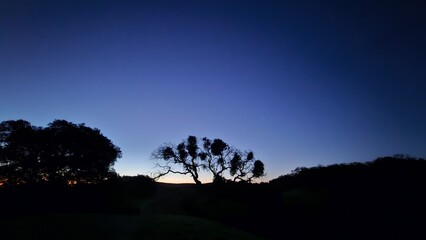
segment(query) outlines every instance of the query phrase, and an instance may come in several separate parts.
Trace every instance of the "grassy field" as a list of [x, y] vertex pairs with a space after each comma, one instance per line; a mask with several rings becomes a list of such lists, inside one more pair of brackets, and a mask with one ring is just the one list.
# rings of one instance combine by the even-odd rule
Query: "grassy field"
[[5, 240], [12, 239], [38, 239], [42, 240], [49, 239], [79, 239], [81, 240], [98, 239], [201, 239], [261, 239], [254, 236], [236, 229], [226, 226], [220, 223], [199, 218], [181, 215], [170, 215], [158, 214], [145, 216], [139, 215], [112, 215], [90, 214], [71, 214], [69, 215], [29, 216], [23, 216], [4, 219], [0, 220], [1, 227], [0, 228], [1, 233], [0, 238]]
[[139, 199], [134, 199], [134, 204], [139, 207], [141, 213], [132, 215], [120, 214], [91, 214], [83, 213], [39, 215], [25, 215], [0, 218], [0, 239], [4, 240], [15, 239], [38, 239], [42, 240], [49, 239], [77, 239], [81, 240], [98, 239], [207, 239], [262, 239], [244, 231], [231, 227], [217, 221], [205, 219], [188, 215], [183, 207], [183, 201], [186, 201], [195, 190], [193, 185], [187, 185], [159, 184], [157, 191], [154, 197], [145, 200]]

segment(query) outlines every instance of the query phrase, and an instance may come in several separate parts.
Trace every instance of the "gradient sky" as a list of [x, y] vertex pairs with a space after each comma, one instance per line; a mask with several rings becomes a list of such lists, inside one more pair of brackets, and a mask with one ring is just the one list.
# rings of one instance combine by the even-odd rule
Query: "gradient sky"
[[[44, 126], [58, 118], [98, 128], [123, 151], [123, 157], [116, 162], [115, 169], [122, 175], [148, 174], [156, 170], [149, 154], [163, 143], [176, 143], [190, 135], [220, 139], [240, 149], [250, 149], [265, 163], [267, 174], [265, 181], [289, 172], [297, 167], [372, 160], [376, 157], [401, 153], [426, 158], [426, 6], [420, 1], [166, 1], [36, 1], [0, 0], [0, 120], [25, 119], [37, 126]], [[188, 178], [170, 176], [162, 181], [192, 181]]]

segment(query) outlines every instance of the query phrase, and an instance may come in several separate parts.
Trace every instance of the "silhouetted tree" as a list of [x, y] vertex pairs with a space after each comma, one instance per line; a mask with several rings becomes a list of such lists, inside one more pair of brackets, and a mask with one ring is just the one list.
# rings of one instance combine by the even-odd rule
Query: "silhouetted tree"
[[[201, 147], [198, 146], [198, 142], [196, 136], [189, 136], [187, 140], [182, 142], [178, 146], [166, 145], [160, 147], [153, 152], [152, 158], [158, 161], [157, 166], [162, 170], [153, 177], [158, 178], [171, 173], [191, 175], [195, 183], [200, 184], [199, 177], [199, 173], [201, 169], [207, 170], [213, 174], [213, 182], [218, 183], [227, 181], [223, 174], [229, 169], [235, 181], [242, 181], [251, 182], [253, 178], [258, 178], [265, 175], [264, 164], [259, 160], [255, 160], [252, 152], [248, 153], [245, 159], [241, 159], [239, 150], [231, 147], [221, 139], [214, 139], [213, 141], [207, 138], [203, 138]], [[178, 171], [176, 167], [182, 168]], [[161, 162], [157, 160], [162, 160]]]
[[[199, 149], [197, 143], [197, 138], [193, 136], [189, 136], [186, 141], [184, 141], [177, 145], [176, 147], [172, 145], [166, 145], [162, 146], [155, 150], [152, 154], [152, 158], [158, 160], [162, 160], [166, 163], [157, 162], [157, 167], [161, 168], [160, 172], [153, 177], [157, 179], [170, 173], [180, 174], [187, 175], [189, 174], [193, 179], [196, 184], [200, 185], [202, 183], [199, 179], [199, 173], [201, 165], [199, 157]], [[176, 165], [180, 166], [181, 170], [173, 169]]]
[[203, 150], [198, 154], [203, 162], [203, 168], [209, 170], [213, 175], [213, 182], [224, 182], [227, 180], [223, 176], [224, 172], [229, 168], [230, 155], [231, 156], [234, 150], [229, 146], [223, 140], [219, 139], [215, 139], [212, 141], [204, 136], [203, 141]]
[[230, 163], [230, 174], [233, 178], [233, 181], [251, 182], [253, 178], [257, 178], [261, 177], [265, 175], [265, 171], [263, 162], [254, 158], [254, 153], [251, 151], [243, 154], [238, 151], [236, 151]]
[[63, 120], [56, 120], [49, 124], [47, 128], [35, 127], [28, 122], [20, 119], [16, 121], [5, 121], [0, 124], [0, 179], [7, 179], [7, 183], [11, 184], [37, 182], [63, 182], [67, 183], [74, 182], [97, 182], [106, 179], [114, 171], [112, 167], [117, 158], [121, 157], [121, 152], [119, 148], [112, 143], [109, 139], [102, 135], [99, 129], [94, 129], [87, 127], [83, 124], [76, 124]]
[[33, 126], [28, 122], [23, 120], [19, 120], [15, 121], [5, 121], [0, 124], [0, 144], [1, 148], [0, 153], [0, 178], [4, 180], [5, 183], [25, 182], [33, 180], [37, 181], [41, 176], [39, 177], [38, 163], [40, 159], [40, 149], [41, 145], [39, 141], [38, 141], [40, 129]]

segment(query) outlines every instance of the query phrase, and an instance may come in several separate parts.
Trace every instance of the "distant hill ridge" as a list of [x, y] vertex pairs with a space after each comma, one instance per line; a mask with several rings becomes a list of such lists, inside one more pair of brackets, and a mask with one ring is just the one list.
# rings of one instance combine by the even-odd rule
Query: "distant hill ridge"
[[291, 188], [299, 186], [310, 187], [344, 187], [342, 186], [350, 187], [375, 184], [388, 185], [399, 184], [413, 184], [417, 185], [426, 183], [426, 160], [421, 158], [417, 158], [406, 155], [397, 155], [393, 156], [377, 158], [376, 160], [364, 163], [357, 162], [342, 164], [335, 164], [327, 166], [320, 166], [308, 168], [304, 167], [297, 168], [289, 174], [280, 176], [270, 181], [271, 185], [279, 185], [285, 188]]

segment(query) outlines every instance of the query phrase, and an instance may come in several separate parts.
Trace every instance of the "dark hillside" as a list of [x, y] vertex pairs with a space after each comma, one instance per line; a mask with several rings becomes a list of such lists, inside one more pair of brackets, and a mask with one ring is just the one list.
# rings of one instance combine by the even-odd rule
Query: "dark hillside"
[[292, 235], [296, 236], [301, 234], [310, 237], [322, 235], [337, 239], [407, 239], [423, 233], [420, 229], [423, 221], [419, 221], [426, 212], [426, 195], [424, 191], [426, 184], [426, 160], [398, 156], [381, 158], [371, 162], [333, 165], [325, 167], [303, 168], [298, 168], [291, 174], [280, 177], [269, 182], [275, 191], [280, 193], [283, 207], [283, 220], [281, 224], [293, 230]]

